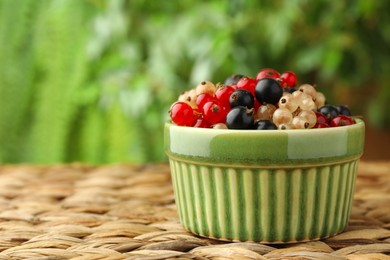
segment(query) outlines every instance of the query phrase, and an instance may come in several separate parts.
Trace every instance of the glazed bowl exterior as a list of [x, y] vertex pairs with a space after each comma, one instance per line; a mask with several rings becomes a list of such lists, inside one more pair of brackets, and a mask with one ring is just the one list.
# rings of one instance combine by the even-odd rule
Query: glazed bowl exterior
[[302, 130], [237, 130], [207, 129], [176, 126], [167, 122], [165, 126], [165, 151], [169, 158], [172, 180], [180, 221], [187, 230], [198, 235], [222, 240], [239, 241], [252, 241], [266, 243], [288, 243], [321, 239], [337, 234], [344, 230], [348, 223], [352, 202], [359, 158], [363, 154], [365, 129], [363, 120], [357, 119], [355, 125], [329, 128]]

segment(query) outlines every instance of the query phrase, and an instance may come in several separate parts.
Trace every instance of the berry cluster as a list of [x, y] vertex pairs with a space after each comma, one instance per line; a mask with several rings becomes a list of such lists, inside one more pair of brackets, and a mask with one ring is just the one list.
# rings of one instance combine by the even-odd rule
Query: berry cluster
[[297, 129], [320, 128], [350, 125], [355, 123], [348, 108], [342, 105], [336, 106], [326, 105], [324, 94], [316, 90], [315, 86], [306, 83], [296, 88], [297, 76], [292, 72], [286, 72], [279, 74], [276, 70], [268, 68], [262, 70], [253, 78], [238, 74], [232, 75], [224, 83], [215, 85], [209, 81], [202, 82], [194, 88], [181, 94], [178, 99], [171, 107], [169, 112], [172, 122], [178, 125], [204, 128], [233, 129], [256, 129], [260, 130], [281, 129]]

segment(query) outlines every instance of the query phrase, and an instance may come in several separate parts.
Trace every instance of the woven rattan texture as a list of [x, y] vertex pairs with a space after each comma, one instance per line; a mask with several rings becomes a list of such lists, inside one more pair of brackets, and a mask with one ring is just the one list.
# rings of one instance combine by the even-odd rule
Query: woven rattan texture
[[228, 243], [197, 237], [183, 230], [178, 221], [171, 184], [168, 165], [147, 165], [141, 166], [115, 165], [94, 167], [82, 165], [65, 165], [45, 167], [24, 165], [16, 166], [0, 166], [0, 259], [171, 259], [355, 259], [390, 259], [390, 163], [376, 163], [360, 162], [354, 205], [349, 227], [346, 231], [334, 237], [321, 241], [288, 245], [265, 245], [253, 243]]

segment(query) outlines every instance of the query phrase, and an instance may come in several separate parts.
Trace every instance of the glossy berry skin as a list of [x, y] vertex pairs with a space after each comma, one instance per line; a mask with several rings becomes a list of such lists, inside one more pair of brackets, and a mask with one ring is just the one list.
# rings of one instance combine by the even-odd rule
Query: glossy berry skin
[[287, 109], [283, 108], [280, 108], [276, 109], [272, 116], [272, 121], [278, 126], [282, 124], [290, 124], [293, 119], [293, 117], [292, 112]]
[[256, 86], [255, 93], [256, 99], [261, 103], [273, 104], [277, 104], [282, 96], [283, 94], [283, 90], [282, 88], [276, 80], [271, 78], [264, 78], [260, 80], [259, 80]]
[[211, 127], [214, 129], [227, 129], [227, 128], [226, 124], [222, 123], [218, 123], [214, 125]]
[[277, 128], [277, 127], [272, 121], [268, 120], [259, 120], [255, 122], [254, 129], [259, 130], [276, 130]]
[[229, 107], [230, 106], [229, 101], [230, 95], [236, 90], [231, 86], [223, 86], [218, 88], [217, 89], [215, 95], [216, 99], [225, 107]]
[[309, 123], [309, 128], [313, 128], [314, 126], [317, 122], [317, 117], [314, 111], [310, 110], [302, 110], [298, 115], [298, 117], [302, 118], [307, 122]]
[[339, 115], [331, 119], [329, 124], [331, 127], [335, 127], [344, 126], [355, 124], [355, 121], [351, 117], [343, 115]]
[[256, 110], [255, 117], [256, 120], [271, 120], [273, 115], [277, 108], [273, 105], [272, 104], [268, 104], [266, 105], [262, 105]]
[[283, 73], [282, 73], [280, 77], [281, 82], [280, 85], [284, 88], [291, 88], [295, 86], [297, 82], [297, 77], [295, 73], [288, 71]]
[[196, 106], [197, 104], [198, 108], [202, 108], [203, 107], [205, 103], [212, 101], [216, 100], [215, 99], [214, 97], [209, 94], [205, 93], [201, 93], [203, 94], [198, 95], [196, 101]]
[[338, 115], [338, 113], [337, 109], [333, 106], [329, 105], [327, 105], [320, 107], [318, 110], [318, 112], [323, 113], [329, 122], [330, 120]]
[[295, 99], [292, 94], [285, 92], [284, 93], [280, 100], [278, 104], [279, 108], [285, 108], [292, 112], [296, 111], [299, 105], [299, 104], [298, 100]]
[[193, 123], [195, 124], [197, 119], [199, 119], [203, 117], [203, 110], [199, 108], [193, 108]]
[[260, 70], [257, 75], [256, 78], [258, 80], [265, 78], [272, 78], [276, 79], [280, 78], [280, 74], [275, 70], [271, 68], [267, 68]]
[[224, 85], [236, 85], [241, 78], [245, 76], [240, 74], [239, 74], [235, 74], [229, 77], [225, 80]]
[[171, 107], [169, 111], [169, 114], [173, 123], [180, 126], [192, 126], [194, 123], [194, 112], [191, 106], [188, 104], [184, 102], [175, 102]]
[[328, 121], [327, 117], [323, 114], [319, 112], [315, 112], [317, 119], [317, 123], [324, 124], [328, 124]]
[[317, 122], [314, 126], [313, 128], [327, 128], [330, 126], [328, 124], [324, 123], [319, 123]]
[[224, 122], [226, 118], [226, 109], [217, 101], [210, 101], [206, 103], [205, 103], [203, 107], [203, 118], [212, 125], [215, 124], [220, 123], [224, 123]]
[[242, 89], [237, 89], [230, 95], [229, 102], [231, 108], [239, 106], [243, 106], [249, 108], [253, 108], [254, 104], [254, 98], [252, 94], [248, 90]]
[[304, 85], [299, 86], [298, 91], [299, 91], [306, 94], [307, 96], [308, 94], [311, 98], [315, 98], [316, 97], [316, 93], [317, 93], [316, 89], [313, 85], [307, 84], [302, 84]]
[[206, 93], [212, 96], [214, 95], [216, 90], [216, 86], [210, 81], [202, 81], [201, 83], [196, 86], [195, 91], [196, 95], [199, 95], [203, 93]]
[[299, 116], [295, 116], [297, 117], [294, 117], [291, 123], [294, 127], [294, 129], [306, 129], [310, 128], [310, 126], [309, 122], [305, 119]]
[[239, 106], [232, 108], [227, 115], [226, 120], [226, 126], [230, 129], [253, 129], [254, 122], [253, 113], [253, 109], [249, 109], [249, 111], [246, 107], [242, 106]]
[[285, 91], [291, 94], [297, 90], [295, 87], [291, 87], [291, 88], [284, 89], [284, 91]]
[[236, 85], [237, 89], [244, 89], [250, 91], [254, 96], [255, 91], [256, 83], [257, 85], [257, 80], [253, 78], [251, 78], [244, 76], [238, 81]]
[[337, 110], [340, 116], [341, 115], [350, 116], [352, 115], [350, 110], [347, 106], [343, 105], [338, 105], [334, 107], [337, 109]]
[[211, 124], [208, 122], [203, 118], [198, 118], [195, 123], [193, 127], [200, 128], [211, 128]]
[[256, 112], [262, 104], [255, 98], [254, 99], [254, 104], [253, 108], [254, 108]]

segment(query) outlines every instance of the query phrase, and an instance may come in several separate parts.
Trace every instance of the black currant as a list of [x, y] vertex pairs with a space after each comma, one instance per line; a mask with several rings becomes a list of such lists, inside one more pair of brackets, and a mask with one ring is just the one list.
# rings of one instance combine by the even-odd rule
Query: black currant
[[235, 74], [231, 76], [226, 79], [224, 85], [233, 85], [237, 84], [238, 81], [243, 77], [245, 76], [240, 74], [239, 74]]
[[254, 129], [261, 130], [273, 130], [277, 129], [277, 127], [272, 121], [268, 120], [259, 120], [255, 122]]
[[334, 107], [337, 109], [339, 115], [351, 116], [352, 115], [350, 110], [347, 106], [343, 105], [338, 105]]
[[284, 90], [287, 91], [287, 92], [292, 94], [293, 92], [297, 90], [295, 87], [290, 87], [292, 88], [288, 88]]
[[278, 81], [272, 78], [264, 78], [260, 80], [259, 80], [256, 86], [255, 91], [256, 99], [261, 103], [274, 104], [278, 103], [283, 94], [283, 88], [279, 85]]
[[253, 129], [254, 122], [253, 113], [253, 109], [247, 109], [246, 107], [242, 106], [238, 106], [233, 108], [232, 108], [227, 115], [226, 120], [226, 124], [229, 129]]
[[324, 105], [318, 109], [318, 113], [319, 112], [323, 114], [324, 114], [328, 121], [335, 117], [339, 114], [337, 110], [334, 106], [330, 105]]
[[230, 95], [229, 102], [231, 108], [238, 106], [243, 106], [249, 108], [253, 108], [254, 104], [254, 98], [252, 94], [247, 90], [243, 89], [240, 89], [236, 90]]

